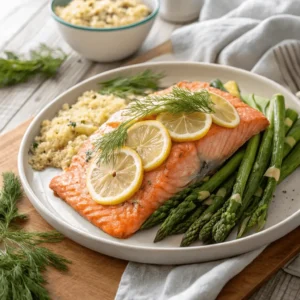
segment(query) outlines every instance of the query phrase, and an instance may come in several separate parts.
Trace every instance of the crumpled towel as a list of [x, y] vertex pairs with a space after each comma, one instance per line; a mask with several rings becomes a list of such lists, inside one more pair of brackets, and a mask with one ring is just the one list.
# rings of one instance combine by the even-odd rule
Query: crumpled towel
[[171, 38], [175, 57], [179, 60], [183, 60], [216, 63], [233, 66], [257, 73], [278, 82], [295, 93], [300, 90], [300, 6], [298, 0], [229, 0], [225, 1], [213, 0], [207, 0], [204, 5], [199, 18], [200, 22], [185, 26], [175, 31]]

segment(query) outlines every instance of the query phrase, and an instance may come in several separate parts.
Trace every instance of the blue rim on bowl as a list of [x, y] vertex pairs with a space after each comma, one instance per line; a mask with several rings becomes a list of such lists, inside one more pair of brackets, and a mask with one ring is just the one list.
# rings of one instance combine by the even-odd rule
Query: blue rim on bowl
[[132, 28], [143, 24], [149, 21], [155, 17], [158, 13], [160, 6], [160, 1], [158, 0], [154, 1], [156, 2], [156, 8], [152, 11], [150, 15], [138, 22], [129, 25], [117, 27], [107, 28], [96, 28], [84, 26], [75, 25], [65, 21], [58, 16], [55, 12], [54, 9], [55, 7], [54, 2], [57, 0], [52, 0], [50, 4], [51, 14], [54, 19], [60, 23], [69, 27], [81, 30], [92, 31], [99, 31], [106, 32], [111, 31], [124, 30]]

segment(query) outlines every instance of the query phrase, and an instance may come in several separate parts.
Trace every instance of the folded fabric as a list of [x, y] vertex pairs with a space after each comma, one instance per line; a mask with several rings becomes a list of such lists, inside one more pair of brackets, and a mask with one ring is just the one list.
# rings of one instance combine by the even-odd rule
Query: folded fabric
[[[230, 0], [225, 1], [213, 0], [206, 0], [200, 15], [199, 22], [183, 27], [175, 31], [171, 37], [175, 59], [180, 60], [206, 62], [223, 64], [245, 69], [275, 80], [296, 94], [300, 89], [300, 6], [298, 0]], [[205, 263], [180, 266], [160, 266], [129, 263], [122, 277], [116, 299], [121, 300], [145, 299], [150, 300], [182, 299], [187, 300], [197, 299], [206, 300], [214, 300], [225, 284], [251, 262], [264, 248], [233, 258]], [[289, 265], [288, 270], [293, 274], [299, 274], [299, 260], [295, 260], [293, 264]]]
[[300, 6], [298, 0], [267, 0], [263, 1], [257, 0], [242, 0], [226, 1], [210, 0], [205, 2], [200, 17], [200, 22], [183, 27], [175, 31], [171, 37], [174, 53], [178, 60], [198, 61], [224, 64], [248, 70], [275, 80], [295, 93], [300, 90]]
[[142, 300], [182, 300], [193, 299], [210, 300], [215, 299], [225, 284], [233, 277], [237, 274], [257, 256], [262, 252], [263, 248], [232, 258], [198, 264], [175, 266], [160, 266], [135, 263], [129, 263], [122, 277], [116, 298], [116, 300], [131, 300], [135, 299]]
[[285, 272], [290, 274], [294, 276], [300, 277], [300, 254], [295, 257], [289, 262], [286, 265], [283, 269]]

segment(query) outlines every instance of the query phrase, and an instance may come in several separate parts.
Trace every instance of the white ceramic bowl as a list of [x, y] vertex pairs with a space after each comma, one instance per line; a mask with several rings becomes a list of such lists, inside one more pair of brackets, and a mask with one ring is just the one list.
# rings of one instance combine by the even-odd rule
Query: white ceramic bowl
[[56, 175], [61, 174], [61, 169], [48, 168], [41, 172], [33, 170], [28, 163], [28, 151], [35, 137], [39, 132], [41, 122], [45, 119], [52, 119], [64, 103], [73, 104], [80, 95], [85, 91], [98, 88], [98, 83], [119, 76], [130, 75], [149, 69], [158, 73], [164, 72], [165, 76], [162, 80], [161, 86], [168, 86], [182, 80], [195, 81], [209, 81], [215, 78], [219, 78], [223, 81], [234, 80], [238, 82], [243, 93], [254, 93], [267, 98], [278, 92], [285, 96], [287, 106], [300, 112], [299, 100], [279, 84], [253, 73], [226, 66], [185, 62], [160, 62], [137, 65], [116, 69], [96, 75], [76, 85], [57, 97], [40, 112], [31, 123], [24, 136], [20, 148], [18, 162], [19, 174], [26, 194], [31, 202], [41, 215], [55, 228], [74, 241], [98, 252], [123, 259], [145, 263], [164, 264], [181, 264], [201, 262], [229, 257], [253, 250], [271, 242], [281, 237], [300, 225], [300, 186], [299, 182], [300, 168], [287, 178], [276, 190], [275, 197], [272, 201], [266, 226], [263, 231], [235, 240], [236, 231], [232, 233], [226, 242], [220, 244], [204, 245], [198, 242], [189, 247], [183, 248], [179, 247], [182, 236], [178, 235], [171, 236], [158, 243], [152, 243], [158, 228], [138, 232], [128, 239], [120, 240], [110, 236], [88, 222], [62, 200], [54, 196], [53, 192], [49, 187], [50, 180]]
[[152, 13], [144, 19], [138, 22], [126, 26], [109, 28], [96, 28], [74, 25], [63, 20], [55, 14], [55, 6], [64, 6], [71, 0], [51, 0], [51, 13], [58, 26], [60, 32], [68, 44], [77, 52], [83, 56], [91, 60], [101, 62], [110, 62], [123, 59], [133, 54], [141, 46], [148, 34], [153, 24], [159, 10], [159, 0], [143, 0], [144, 3], [151, 9]]

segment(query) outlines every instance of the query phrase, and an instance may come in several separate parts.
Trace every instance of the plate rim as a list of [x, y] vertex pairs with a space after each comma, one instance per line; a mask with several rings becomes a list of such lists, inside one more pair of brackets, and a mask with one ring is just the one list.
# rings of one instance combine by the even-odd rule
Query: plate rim
[[[142, 67], [147, 67], [163, 65], [195, 65], [218, 69], [229, 70], [249, 76], [255, 77], [262, 81], [272, 85], [281, 90], [291, 98], [300, 109], [300, 105], [296, 99], [298, 99], [290, 91], [276, 82], [260, 75], [241, 69], [229, 66], [209, 63], [178, 61], [167, 62], [161, 61], [159, 62], [149, 62], [116, 68], [108, 71], [102, 72], [84, 80], [72, 86], [62, 93], [57, 96], [38, 113], [31, 122], [22, 139], [20, 146], [17, 160], [19, 176], [25, 192], [33, 206], [37, 209], [40, 214], [49, 216], [47, 217], [51, 219], [51, 225], [54, 227], [53, 223], [57, 223], [61, 227], [66, 227], [67, 230], [74, 234], [79, 235], [84, 238], [88, 238], [98, 242], [113, 246], [117, 246], [124, 249], [131, 250], [141, 250], [165, 252], [193, 252], [204, 248], [208, 248], [212, 250], [216, 250], [220, 248], [233, 247], [241, 246], [267, 234], [271, 234], [286, 224], [289, 224], [293, 220], [300, 216], [300, 209], [278, 223], [260, 232], [238, 239], [216, 244], [185, 247], [160, 247], [133, 245], [125, 244], [118, 240], [110, 240], [90, 234], [74, 226], [58, 217], [43, 205], [33, 191], [28, 181], [25, 173], [24, 156], [28, 151], [26, 148], [26, 142], [31, 131], [38, 125], [39, 117], [55, 103], [67, 94], [79, 87], [102, 76]], [[261, 247], [260, 245], [255, 248]]]

